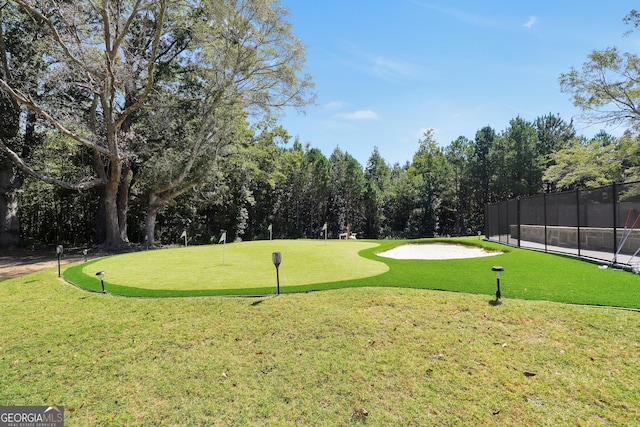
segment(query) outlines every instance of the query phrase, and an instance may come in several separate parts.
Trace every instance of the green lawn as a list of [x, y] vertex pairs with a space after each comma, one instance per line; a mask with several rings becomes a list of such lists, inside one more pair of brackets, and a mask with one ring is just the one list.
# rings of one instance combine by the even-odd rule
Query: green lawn
[[162, 296], [191, 295], [251, 294], [276, 293], [276, 270], [272, 261], [272, 252], [281, 252], [280, 281], [283, 290], [293, 290], [302, 285], [317, 285], [338, 280], [350, 280], [369, 277], [384, 273], [389, 269], [386, 264], [359, 256], [358, 251], [379, 246], [375, 243], [359, 241], [278, 240], [274, 241], [257, 241], [220, 245], [198, 246], [132, 253], [99, 259], [82, 265], [65, 273], [65, 278], [93, 290], [100, 288], [100, 283], [94, 274], [99, 271], [106, 271], [105, 282], [109, 292], [123, 295]]
[[[86, 292], [58, 279], [56, 268], [1, 282], [2, 317], [0, 332], [0, 405], [64, 405], [67, 426], [289, 426], [502, 425], [638, 425], [640, 421], [640, 320], [636, 312], [505, 298], [500, 305], [491, 305], [492, 296], [400, 288], [368, 287], [251, 298], [129, 298]], [[505, 295], [514, 290], [518, 257], [504, 258], [507, 266]], [[483, 281], [493, 282], [493, 274], [482, 267]], [[594, 277], [602, 271], [587, 264]], [[604, 272], [612, 277], [632, 274]]]
[[[490, 267], [497, 264], [505, 268], [501, 281], [502, 297], [535, 300], [544, 300], [569, 303], [640, 308], [640, 276], [612, 269], [601, 270], [594, 264], [570, 257], [508, 247], [472, 237], [453, 239], [428, 239], [417, 241], [344, 241], [286, 240], [248, 242], [229, 244], [169, 249], [114, 256], [96, 260], [66, 269], [65, 278], [89, 290], [100, 290], [100, 283], [94, 272], [106, 271], [105, 281], [108, 292], [121, 295], [138, 296], [258, 295], [276, 292], [275, 269], [271, 261], [271, 252], [282, 252], [283, 260], [280, 270], [281, 289], [282, 293], [357, 287], [402, 287], [444, 290], [475, 294], [494, 295], [497, 283]], [[451, 260], [399, 260], [377, 256], [379, 252], [401, 244], [442, 242], [481, 246], [505, 252], [497, 256]]]

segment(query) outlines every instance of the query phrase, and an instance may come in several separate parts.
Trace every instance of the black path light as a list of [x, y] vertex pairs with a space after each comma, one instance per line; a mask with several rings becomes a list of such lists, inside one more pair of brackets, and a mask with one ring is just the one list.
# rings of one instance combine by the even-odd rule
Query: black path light
[[58, 245], [56, 248], [56, 252], [58, 264], [58, 277], [62, 276], [61, 275], [60, 263], [60, 259], [64, 251], [63, 245]]
[[105, 271], [100, 271], [96, 273], [96, 276], [98, 276], [101, 282], [102, 292], [102, 293], [106, 293], [104, 285], [104, 277], [106, 273]]
[[273, 252], [272, 255], [272, 261], [276, 268], [277, 282], [277, 293], [279, 296], [280, 292], [279, 273], [279, 267], [281, 263], [282, 259], [282, 254], [279, 252]]
[[492, 269], [496, 276], [497, 284], [496, 298], [498, 301], [501, 297], [500, 284], [500, 273], [504, 271], [504, 268], [501, 266], [493, 266]]

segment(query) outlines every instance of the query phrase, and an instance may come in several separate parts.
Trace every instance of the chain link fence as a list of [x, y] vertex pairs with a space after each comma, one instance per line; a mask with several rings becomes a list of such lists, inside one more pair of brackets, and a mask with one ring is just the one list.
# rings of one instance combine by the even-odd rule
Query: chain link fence
[[487, 205], [485, 215], [485, 234], [487, 239], [513, 246], [567, 254], [589, 259], [630, 266], [640, 266], [640, 181], [592, 188], [518, 198]]

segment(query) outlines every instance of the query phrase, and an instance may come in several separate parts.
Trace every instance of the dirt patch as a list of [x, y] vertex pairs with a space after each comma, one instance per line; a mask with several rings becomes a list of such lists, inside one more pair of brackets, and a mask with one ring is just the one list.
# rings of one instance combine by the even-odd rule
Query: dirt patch
[[[13, 249], [11, 250], [4, 250], [0, 251], [0, 279], [7, 279], [22, 276], [34, 272], [57, 266], [58, 260], [54, 250], [35, 250]], [[59, 261], [61, 265], [82, 260], [84, 260], [83, 256], [77, 253], [69, 253], [62, 256]]]

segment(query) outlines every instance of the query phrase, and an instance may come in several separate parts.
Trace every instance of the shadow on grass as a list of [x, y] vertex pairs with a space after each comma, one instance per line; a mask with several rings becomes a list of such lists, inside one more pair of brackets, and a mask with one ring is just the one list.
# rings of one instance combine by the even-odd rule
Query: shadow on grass
[[496, 298], [489, 301], [488, 304], [491, 306], [500, 306], [502, 304], [501, 300], [500, 300]]

